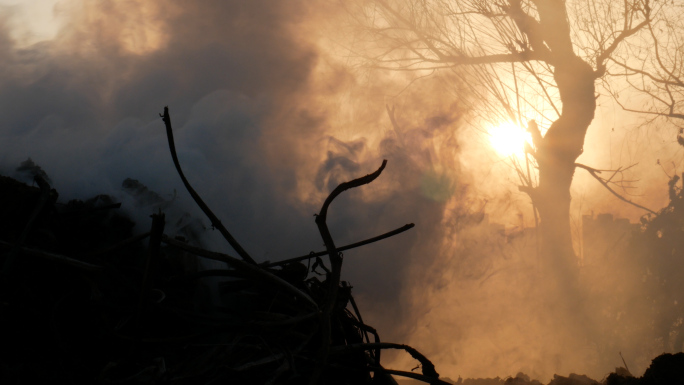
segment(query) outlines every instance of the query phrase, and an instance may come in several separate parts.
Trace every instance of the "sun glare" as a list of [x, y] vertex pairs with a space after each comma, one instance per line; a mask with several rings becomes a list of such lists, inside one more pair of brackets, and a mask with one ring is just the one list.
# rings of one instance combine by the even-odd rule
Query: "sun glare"
[[490, 144], [499, 155], [504, 156], [510, 156], [515, 155], [521, 158], [524, 158], [524, 146], [525, 142], [531, 143], [531, 138], [530, 134], [517, 125], [509, 122], [491, 127], [488, 131]]

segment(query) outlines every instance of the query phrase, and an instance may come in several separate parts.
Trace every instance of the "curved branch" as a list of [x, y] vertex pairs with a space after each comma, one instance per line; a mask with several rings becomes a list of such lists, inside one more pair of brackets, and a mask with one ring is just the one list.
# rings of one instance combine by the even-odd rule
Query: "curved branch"
[[342, 257], [335, 245], [326, 223], [328, 209], [333, 200], [343, 192], [349, 189], [370, 183], [378, 177], [384, 169], [388, 160], [383, 160], [382, 164], [378, 170], [371, 174], [355, 179], [351, 181], [342, 183], [333, 190], [324, 202], [322, 207], [318, 215], [316, 215], [315, 221], [325, 245], [330, 260], [331, 270], [327, 278], [327, 290], [324, 302], [322, 306], [321, 325], [321, 344], [318, 352], [318, 356], [321, 361], [321, 365], [313, 374], [310, 380], [310, 384], [317, 384], [323, 369], [327, 362], [330, 346], [331, 331], [330, 318], [335, 307], [337, 296], [339, 289], [339, 283], [341, 275]]
[[414, 348], [408, 345], [393, 343], [363, 343], [361, 344], [352, 344], [336, 347], [331, 350], [331, 354], [337, 354], [346, 352], [359, 350], [368, 351], [378, 349], [397, 349], [404, 350], [421, 363], [424, 376], [434, 379], [438, 379], [439, 375], [436, 371], [433, 363], [421, 353]]
[[337, 186], [330, 194], [325, 201], [319, 213], [316, 218], [316, 224], [322, 223], [325, 224], [327, 216], [327, 211], [329, 206], [336, 197], [346, 190], [368, 184], [375, 180], [381, 173], [384, 169], [388, 161], [384, 159], [379, 169], [374, 172], [363, 177], [358, 178], [348, 182], [344, 182]]
[[255, 265], [256, 263], [242, 247], [233, 237], [223, 225], [213, 212], [209, 208], [189, 183], [183, 173], [176, 153], [170, 117], [168, 107], [164, 107], [164, 113], [160, 115], [165, 123], [167, 136], [170, 150], [173, 161], [177, 171], [184, 185], [192, 197], [205, 214], [210, 220], [213, 227], [217, 228], [222, 235], [229, 243], [242, 259], [250, 263]]

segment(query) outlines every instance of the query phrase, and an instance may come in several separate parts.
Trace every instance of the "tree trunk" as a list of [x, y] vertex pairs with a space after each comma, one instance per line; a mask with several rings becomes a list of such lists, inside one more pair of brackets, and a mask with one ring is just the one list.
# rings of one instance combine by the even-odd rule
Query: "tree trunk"
[[539, 211], [540, 219], [542, 259], [550, 272], [563, 274], [570, 279], [577, 266], [572, 243], [569, 212], [571, 199], [570, 188], [575, 169], [575, 161], [582, 153], [584, 140], [587, 130], [594, 117], [596, 107], [594, 77], [592, 67], [573, 54], [567, 56], [555, 66], [554, 76], [563, 103], [561, 116], [551, 126], [543, 138], [534, 144], [537, 148], [536, 157], [539, 167], [539, 186], [530, 194]]

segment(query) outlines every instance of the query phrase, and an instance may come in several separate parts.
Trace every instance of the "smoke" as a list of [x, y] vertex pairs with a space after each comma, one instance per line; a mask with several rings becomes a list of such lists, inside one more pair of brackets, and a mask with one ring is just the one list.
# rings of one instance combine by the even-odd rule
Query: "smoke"
[[[311, 69], [317, 60], [313, 48], [295, 41], [293, 27], [306, 12], [303, 4], [295, 9], [281, 3], [261, 2], [195, 2], [73, 2], [59, 3], [60, 18], [68, 20], [55, 39], [20, 48], [15, 47], [7, 30], [4, 34], [0, 103], [3, 151], [1, 160], [6, 173], [29, 156], [46, 170], [64, 197], [82, 198], [101, 192], [117, 190], [126, 177], [137, 179], [162, 194], [171, 194], [180, 187], [169, 157], [163, 126], [157, 115], [165, 105], [170, 105], [181, 159], [188, 174], [200, 191], [229, 215], [222, 215], [239, 233], [244, 220], [263, 223], [262, 235], [266, 236], [275, 231], [274, 219], [285, 229], [290, 214], [276, 209], [280, 185], [297, 184], [291, 172], [273, 172], [265, 158], [262, 141], [278, 141], [289, 134], [286, 127], [276, 127], [266, 122], [279, 114], [296, 117], [306, 112], [295, 99], [307, 91]], [[319, 130], [314, 119], [298, 129], [304, 133]], [[278, 214], [269, 221], [263, 220], [274, 211]], [[256, 232], [244, 230], [243, 238]], [[281, 151], [284, 158], [288, 150], [285, 144]]]
[[[468, 125], [470, 111], [467, 88], [445, 73], [417, 81], [409, 74], [371, 72], [351, 66], [348, 54], [356, 36], [349, 33], [344, 5], [330, 1], [150, 0], [104, 1], [60, 1], [52, 10], [60, 25], [52, 39], [29, 43], [15, 32], [19, 11], [6, 12], [0, 20], [0, 173], [7, 175], [29, 157], [48, 174], [63, 199], [86, 198], [101, 193], [113, 194], [137, 220], [139, 232], [147, 230], [150, 212], [137, 206], [121, 186], [126, 177], [138, 180], [179, 209], [178, 219], [189, 213], [196, 218], [204, 218], [187, 195], [172, 164], [159, 112], [169, 105], [181, 164], [192, 185], [249, 253], [258, 261], [283, 259], [323, 249], [312, 216], [336, 184], [372, 172], [387, 158], [389, 166], [373, 184], [344, 193], [331, 206], [328, 223], [338, 245], [355, 242], [413, 222], [416, 228], [395, 238], [344, 253], [343, 279], [351, 282], [365, 322], [377, 328], [384, 340], [409, 343], [433, 359], [439, 372], [450, 377], [505, 376], [521, 371], [541, 379], [571, 371], [583, 371], [599, 377], [621, 363], [613, 356], [597, 364], [596, 345], [606, 345], [589, 325], [609, 299], [588, 306], [586, 290], [567, 300], [585, 307], [570, 318], [565, 304], [559, 311], [548, 292], [554, 280], [540, 275], [533, 234], [523, 228], [534, 223], [527, 197], [516, 190], [516, 177], [508, 164], [491, 151], [482, 132]], [[204, 242], [211, 249], [234, 254], [215, 232], [206, 230]], [[388, 367], [411, 368], [409, 357], [386, 354]], [[607, 205], [607, 200], [587, 189], [592, 206]], [[629, 276], [639, 276], [637, 267]]]

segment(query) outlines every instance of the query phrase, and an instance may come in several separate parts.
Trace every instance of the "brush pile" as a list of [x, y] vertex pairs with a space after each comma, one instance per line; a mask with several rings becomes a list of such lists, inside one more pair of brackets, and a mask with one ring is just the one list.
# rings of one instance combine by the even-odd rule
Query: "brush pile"
[[[410, 346], [381, 342], [376, 330], [364, 323], [349, 284], [341, 280], [342, 251], [387, 238], [412, 228], [412, 224], [360, 242], [337, 247], [326, 225], [327, 209], [340, 193], [372, 182], [382, 173], [387, 161], [373, 173], [340, 185], [327, 197], [315, 221], [327, 250], [277, 262], [257, 264], [227, 230], [186, 180], [177, 158], [169, 114], [166, 108], [163, 115], [172, 159], [187, 191], [237, 254], [238, 258], [197, 247], [184, 238], [165, 235], [166, 215], [160, 211], [151, 215], [150, 231], [134, 236], [134, 223], [116, 210], [122, 205], [105, 195], [59, 205], [57, 192], [51, 188], [46, 174], [29, 161], [21, 166], [32, 173], [37, 188], [0, 175], [0, 384], [50, 383], [69, 384], [321, 384], [398, 384], [391, 375], [408, 377], [412, 383], [446, 384], [426, 357]], [[617, 370], [602, 382], [607, 385], [684, 383], [684, 353], [657, 357], [642, 378], [634, 378], [626, 369]], [[422, 373], [387, 369], [381, 365], [381, 352], [386, 349], [401, 349], [417, 360]], [[541, 385], [523, 374], [507, 379], [459, 379], [458, 383]], [[549, 384], [586, 385], [599, 383], [584, 376], [556, 377]], [[221, 261], [226, 268], [207, 270], [198, 269], [200, 258]], [[126, 180], [123, 186], [143, 195], [146, 189], [132, 180]], [[322, 270], [324, 280], [310, 274]], [[147, 193], [147, 198], [158, 201], [162, 198]]]
[[[4, 176], [0, 180], [0, 383], [113, 384], [117, 383], [194, 384], [224, 383], [247, 384], [397, 384], [389, 374], [401, 375], [432, 384], [443, 384], [430, 361], [410, 346], [381, 342], [376, 330], [364, 323], [348, 284], [340, 279], [343, 250], [386, 238], [408, 229], [413, 225], [355, 244], [337, 248], [326, 226], [327, 209], [335, 197], [345, 190], [370, 183], [381, 174], [386, 162], [374, 173], [340, 185], [328, 196], [315, 220], [327, 250], [281, 262], [257, 264], [226, 229], [187, 182], [176, 157], [169, 114], [166, 108], [162, 117], [166, 125], [172, 159], [188, 191], [215, 227], [238, 253], [238, 258], [192, 246], [185, 239], [165, 236], [165, 215], [161, 211], [153, 214], [149, 232], [133, 236], [133, 222], [116, 211], [121, 206], [106, 195], [60, 205], [44, 174], [35, 173], [36, 188]], [[423, 374], [385, 369], [380, 362], [382, 349], [402, 349], [418, 360]], [[206, 258], [225, 262], [225, 269], [197, 270], [197, 258]], [[302, 261], [311, 261], [314, 269], [325, 271], [324, 279], [318, 279]], [[218, 292], [218, 300], [207, 292]]]

